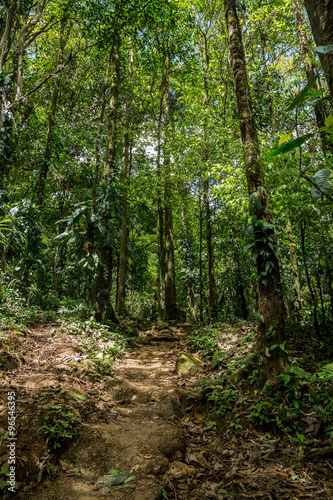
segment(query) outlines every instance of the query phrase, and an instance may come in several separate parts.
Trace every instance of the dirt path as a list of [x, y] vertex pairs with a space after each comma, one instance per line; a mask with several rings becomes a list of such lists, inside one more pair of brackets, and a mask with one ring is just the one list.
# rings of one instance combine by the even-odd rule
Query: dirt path
[[[67, 329], [54, 324], [20, 332], [12, 330], [7, 342], [15, 352], [10, 358], [2, 357], [3, 364], [0, 379], [0, 392], [3, 397], [10, 387], [18, 396], [18, 439], [17, 443], [18, 469], [26, 485], [30, 477], [31, 490], [17, 495], [17, 499], [62, 500], [76, 498], [80, 500], [96, 500], [102, 498], [118, 500], [195, 500], [227, 498], [237, 500], [247, 498], [268, 500], [333, 499], [333, 466], [331, 458], [301, 463], [301, 457], [297, 457], [298, 448], [264, 435], [253, 428], [247, 428], [221, 433], [209, 419], [197, 388], [197, 378], [180, 378], [175, 372], [175, 363], [178, 355], [186, 349], [187, 328], [181, 327], [159, 331], [155, 329], [142, 332], [132, 348], [128, 348], [113, 367], [113, 375], [95, 378], [93, 363], [83, 354], [83, 336], [69, 335]], [[72, 400], [71, 418], [77, 418], [77, 435], [73, 437], [68, 448], [58, 453], [58, 459], [48, 457], [45, 439], [38, 430], [41, 424], [36, 419], [41, 404], [50, 411], [58, 412], [54, 423], [62, 420], [62, 415]], [[0, 406], [0, 436], [4, 435], [7, 417], [4, 400]], [[0, 463], [6, 466], [7, 455], [6, 440], [0, 439]], [[242, 342], [243, 330], [238, 337], [233, 331], [233, 343]], [[85, 338], [86, 346], [90, 339], [88, 333]], [[110, 480], [120, 483], [111, 485]]]
[[[181, 408], [190, 392], [182, 388], [174, 372], [176, 356], [181, 348], [183, 336], [180, 330], [171, 335], [169, 330], [157, 334], [148, 337], [149, 344], [128, 350], [121, 360], [115, 364], [115, 375], [104, 383], [102, 388], [106, 395], [111, 395], [114, 404], [109, 412], [105, 411], [104, 422], [89, 423], [82, 433], [74, 448], [62, 457], [65, 463], [72, 464], [81, 474], [71, 476], [65, 472], [57, 478], [64, 484], [50, 489], [41, 496], [39, 492], [30, 498], [53, 499], [71, 499], [75, 493], [78, 499], [108, 498], [112, 499], [155, 500], [162, 498], [162, 493], [158, 486], [164, 484], [163, 476], [168, 472], [170, 460], [184, 460], [186, 447], [184, 434], [177, 421], [183, 416]], [[112, 468], [122, 472], [129, 472], [135, 478], [126, 489], [120, 486], [105, 486], [98, 482]]]

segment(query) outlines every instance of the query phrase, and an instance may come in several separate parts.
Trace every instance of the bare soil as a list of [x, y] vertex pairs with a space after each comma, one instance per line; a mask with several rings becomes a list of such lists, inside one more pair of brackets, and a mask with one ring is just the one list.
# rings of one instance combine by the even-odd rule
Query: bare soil
[[[7, 426], [7, 391], [15, 391], [17, 396], [17, 481], [29, 488], [25, 494], [20, 487], [16, 499], [61, 500], [76, 498], [80, 500], [96, 500], [102, 498], [118, 500], [154, 500], [163, 499], [194, 500], [230, 498], [234, 500], [246, 498], [269, 500], [296, 499], [333, 499], [333, 461], [330, 455], [305, 461], [277, 438], [269, 440], [254, 428], [241, 429], [232, 433], [219, 430], [211, 421], [195, 376], [189, 379], [179, 378], [175, 372], [176, 357], [186, 349], [185, 342], [189, 329], [186, 325], [160, 331], [153, 329], [140, 332], [139, 343], [134, 343], [112, 367], [113, 376], [98, 376], [98, 367], [81, 355], [81, 336], [67, 335], [59, 323], [55, 323], [19, 331], [9, 330], [7, 348], [3, 352], [3, 363], [0, 374], [0, 444], [0, 464], [8, 468], [8, 451], [4, 437]], [[61, 448], [48, 452], [50, 444], [38, 430], [41, 425], [40, 404], [58, 404], [77, 419], [76, 436], [69, 440], [64, 440]], [[100, 481], [109, 477], [108, 472], [115, 469], [135, 477], [125, 484], [109, 486]]]

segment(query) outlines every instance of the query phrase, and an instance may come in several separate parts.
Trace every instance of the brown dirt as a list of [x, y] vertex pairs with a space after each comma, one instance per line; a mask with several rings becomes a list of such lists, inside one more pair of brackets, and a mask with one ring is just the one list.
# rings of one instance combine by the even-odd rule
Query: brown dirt
[[[189, 327], [141, 332], [141, 339], [146, 342], [128, 349], [113, 367], [114, 375], [101, 377], [93, 363], [80, 355], [80, 336], [67, 335], [58, 323], [15, 333], [8, 331], [8, 345], [15, 348], [16, 354], [5, 357], [5, 365], [0, 373], [0, 388], [2, 399], [0, 410], [0, 435], [4, 434], [7, 425], [6, 396], [8, 390], [15, 390], [18, 397], [17, 406], [17, 479], [23, 484], [30, 485], [32, 491], [17, 494], [18, 499], [63, 500], [75, 498], [82, 500], [96, 500], [102, 498], [118, 500], [157, 500], [162, 498], [163, 488], [168, 499], [193, 500], [230, 498], [234, 500], [246, 498], [269, 500], [298, 499], [333, 499], [333, 468], [331, 456], [302, 463], [284, 449], [278, 439], [268, 440], [253, 429], [240, 430], [231, 434], [219, 432], [209, 420], [201, 394], [196, 391], [196, 378], [186, 379], [178, 378], [174, 371], [176, 358], [183, 349]], [[48, 454], [45, 439], [38, 432], [38, 405], [51, 402], [72, 406], [72, 412], [85, 426], [78, 425], [79, 434], [53, 456]], [[126, 486], [106, 486], [100, 482], [112, 468], [136, 476]], [[0, 464], [6, 466], [7, 455], [5, 440], [1, 439]], [[70, 396], [70, 394], [81, 395], [87, 399]]]

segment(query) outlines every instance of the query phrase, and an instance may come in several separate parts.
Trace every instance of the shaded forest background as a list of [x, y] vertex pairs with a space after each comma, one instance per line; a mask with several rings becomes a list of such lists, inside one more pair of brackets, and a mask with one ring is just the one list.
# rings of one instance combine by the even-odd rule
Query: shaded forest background
[[[204, 322], [220, 319], [259, 319], [258, 351], [285, 342], [284, 320], [313, 326], [318, 337], [331, 328], [333, 319], [332, 176], [331, 172], [333, 119], [330, 91], [332, 87], [332, 14], [327, 1], [316, 2], [322, 22], [314, 19], [313, 2], [305, 2], [310, 19], [301, 0], [264, 2], [214, 1], [63, 1], [41, 0], [35, 1], [3, 1], [0, 10], [1, 136], [0, 162], [1, 260], [1, 312], [3, 316], [50, 311], [115, 322], [124, 315], [150, 320]], [[234, 37], [238, 29], [243, 38]]]

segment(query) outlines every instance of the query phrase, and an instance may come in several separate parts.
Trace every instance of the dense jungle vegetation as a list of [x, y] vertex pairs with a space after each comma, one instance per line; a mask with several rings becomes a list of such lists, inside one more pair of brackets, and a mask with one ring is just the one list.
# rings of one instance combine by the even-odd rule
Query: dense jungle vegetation
[[[76, 435], [87, 415], [108, 419], [103, 406], [138, 400], [146, 404], [147, 391], [133, 386], [129, 370], [121, 383], [132, 391], [129, 401], [112, 386], [113, 364], [125, 349], [134, 349], [130, 361], [142, 379], [139, 349], [164, 369], [179, 356], [176, 347], [168, 351], [165, 342], [180, 343], [199, 366], [210, 371], [200, 388], [206, 402], [194, 407], [192, 418], [175, 413], [184, 428], [191, 429], [191, 422], [233, 434], [235, 448], [246, 440], [251, 424], [265, 430], [264, 441], [277, 449], [272, 437], [278, 431], [299, 449], [293, 460], [331, 457], [333, 438], [333, 347], [333, 173], [333, 2], [329, 0], [0, 0], [0, 353], [1, 385], [28, 392], [31, 415], [25, 419], [46, 441], [25, 462], [33, 464], [34, 456], [46, 456], [18, 474], [26, 492], [34, 489], [46, 470], [51, 486], [57, 466], [67, 473], [66, 466], [52, 465], [54, 451]], [[207, 496], [200, 478], [187, 497], [188, 483], [171, 486], [170, 479], [158, 485], [158, 498], [242, 498], [242, 484]], [[315, 487], [304, 477], [299, 487], [316, 488], [313, 498], [330, 498], [331, 489], [317, 478], [332, 472], [324, 464], [314, 468]], [[66, 387], [69, 358], [72, 368], [79, 385]], [[306, 451], [307, 445], [326, 440], [327, 449]], [[296, 498], [287, 489], [264, 498]], [[142, 429], [135, 429], [129, 420], [133, 443], [142, 436]], [[257, 453], [249, 443], [249, 464], [261, 457]], [[196, 460], [196, 467], [207, 465], [214, 453]], [[227, 479], [229, 472], [211, 464], [216, 474]], [[1, 473], [6, 477], [8, 464], [3, 454]], [[112, 396], [106, 396], [97, 402], [108, 383]], [[170, 371], [168, 380], [182, 402]], [[291, 467], [291, 481], [302, 476]], [[32, 439], [23, 426], [23, 439]], [[138, 494], [137, 500], [156, 498]], [[171, 467], [167, 477], [178, 477]], [[109, 465], [111, 476], [120, 472]], [[23, 368], [24, 385], [17, 372]], [[129, 470], [135, 462], [127, 455]], [[161, 345], [154, 355], [152, 344]], [[193, 456], [186, 454], [188, 468]], [[60, 364], [59, 351], [66, 357]], [[7, 484], [0, 481], [0, 492]]]
[[255, 351], [265, 360], [264, 380], [286, 365], [285, 348], [286, 343], [285, 322], [314, 327], [313, 334], [318, 340], [329, 334], [333, 322], [332, 177], [332, 13], [328, 1], [315, 2], [295, 0], [257, 1], [165, 1], [131, 2], [127, 1], [3, 0], [0, 12], [1, 134], [0, 165], [1, 210], [1, 313], [4, 317], [50, 311], [117, 323], [120, 317], [140, 317], [147, 320], [204, 322], [249, 318], [259, 320]]

